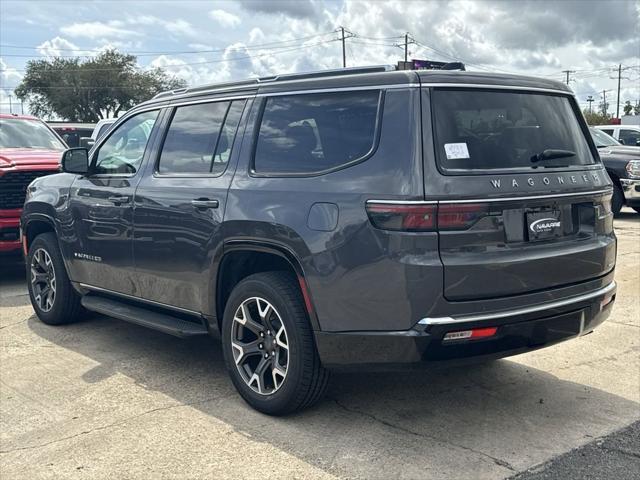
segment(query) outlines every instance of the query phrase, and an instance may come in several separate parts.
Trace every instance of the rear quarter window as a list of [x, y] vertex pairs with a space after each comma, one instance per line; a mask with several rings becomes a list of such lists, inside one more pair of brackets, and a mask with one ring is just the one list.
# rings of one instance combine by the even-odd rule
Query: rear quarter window
[[381, 92], [377, 90], [365, 91], [290, 95], [268, 97], [265, 103], [256, 144], [253, 169], [255, 173], [274, 175], [282, 174], [305, 175], [327, 172], [364, 159], [372, 152], [375, 142], [381, 96]]
[[[471, 173], [502, 169], [511, 170], [528, 170], [536, 168], [561, 167], [594, 164], [594, 159], [569, 99], [565, 96], [527, 92], [448, 89], [435, 89], [432, 95], [432, 109], [436, 140], [436, 158], [441, 168], [446, 171]], [[566, 152], [561, 158], [552, 158], [541, 161], [533, 161], [536, 157], [549, 150]]]

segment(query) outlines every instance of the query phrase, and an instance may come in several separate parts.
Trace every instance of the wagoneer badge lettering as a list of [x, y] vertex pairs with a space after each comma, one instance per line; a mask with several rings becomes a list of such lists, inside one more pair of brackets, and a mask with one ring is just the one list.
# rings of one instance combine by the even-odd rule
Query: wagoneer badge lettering
[[[541, 182], [543, 185], [548, 186], [554, 183], [559, 185], [563, 185], [566, 183], [576, 184], [580, 183], [589, 184], [601, 184], [601, 177], [595, 173], [589, 174], [584, 174], [577, 177], [573, 175], [567, 176], [544, 176], [541, 180], [533, 177], [528, 177], [525, 182], [530, 187], [535, 186]], [[498, 189], [502, 188], [503, 184], [502, 179], [498, 179], [494, 178], [489, 181], [494, 188]], [[520, 187], [520, 184], [516, 178], [512, 178], [510, 182], [506, 181], [505, 183], [510, 183], [513, 188]]]

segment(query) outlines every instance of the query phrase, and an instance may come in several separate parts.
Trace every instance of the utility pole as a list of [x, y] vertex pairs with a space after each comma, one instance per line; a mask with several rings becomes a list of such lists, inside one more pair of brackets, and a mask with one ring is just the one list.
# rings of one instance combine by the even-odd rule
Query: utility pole
[[341, 35], [342, 46], [343, 66], [343, 68], [346, 68], [346, 59], [345, 40], [345, 32], [344, 27], [341, 26], [340, 28], [342, 36]]
[[603, 90], [602, 95], [603, 93], [603, 114], [605, 118], [607, 114], [606, 91], [606, 90]]
[[[407, 31], [404, 36], [404, 62], [406, 63], [408, 60], [408, 46], [416, 43], [415, 41]], [[402, 48], [402, 45], [394, 45], [401, 48]]]
[[621, 64], [619, 64], [618, 73], [617, 95], [616, 118], [620, 118], [619, 113], [620, 99], [620, 95], [621, 75], [622, 69]]
[[587, 101], [589, 105], [589, 113], [592, 113], [592, 104], [594, 101], [593, 96], [589, 95], [587, 98]]
[[9, 94], [9, 100], [10, 110], [10, 114], [14, 113], [12, 111], [12, 96], [13, 95]]
[[348, 37], [349, 38], [356, 36], [353, 33], [341, 26], [334, 31], [341, 33], [341, 36], [339, 40], [341, 40], [342, 46], [342, 52], [343, 68], [346, 68], [346, 46], [345, 41]]
[[409, 38], [408, 32], [406, 32], [404, 38], [404, 62], [407, 62], [408, 60], [408, 36]]
[[570, 74], [575, 73], [575, 71], [567, 70], [561, 71], [566, 74], [566, 84], [569, 85], [570, 81]]

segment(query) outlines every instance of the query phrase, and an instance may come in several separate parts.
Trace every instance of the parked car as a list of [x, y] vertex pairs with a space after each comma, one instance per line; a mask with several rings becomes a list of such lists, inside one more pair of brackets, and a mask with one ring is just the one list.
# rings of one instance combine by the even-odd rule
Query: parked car
[[83, 138], [90, 137], [92, 132], [95, 128], [95, 124], [91, 123], [61, 122], [52, 121], [48, 122], [49, 126], [55, 130], [70, 148], [81, 146], [81, 142]]
[[90, 137], [84, 138], [82, 140], [80, 146], [89, 149], [95, 144], [96, 140], [105, 134], [114, 123], [115, 123], [116, 119], [110, 118], [112, 119], [103, 119], [98, 122], [95, 127], [91, 133]]
[[632, 125], [599, 125], [593, 127], [602, 131], [611, 136], [623, 145], [632, 146], [640, 146], [640, 126]]
[[21, 213], [27, 187], [30, 182], [39, 177], [59, 172], [60, 160], [62, 153], [67, 147], [59, 136], [42, 121], [30, 116], [10, 114], [0, 114], [0, 254], [20, 254], [19, 223]]
[[613, 183], [612, 212], [617, 216], [625, 204], [640, 213], [640, 147], [622, 145], [612, 137], [601, 130], [590, 128], [591, 133], [603, 163]]
[[44, 323], [57, 325], [81, 318], [81, 307], [179, 336], [220, 332], [225, 363], [240, 395], [253, 407], [268, 414], [282, 414], [309, 406], [323, 396], [331, 369], [412, 368], [449, 360], [497, 358], [535, 349], [589, 333], [609, 316], [616, 293], [614, 278], [616, 246], [611, 209], [612, 186], [571, 90], [563, 83], [535, 78], [452, 71], [390, 71], [377, 67], [309, 74], [300, 74], [166, 92], [126, 113], [92, 149], [70, 149], [64, 154], [62, 174], [39, 179], [30, 185], [21, 225], [31, 274], [28, 285], [33, 308]]

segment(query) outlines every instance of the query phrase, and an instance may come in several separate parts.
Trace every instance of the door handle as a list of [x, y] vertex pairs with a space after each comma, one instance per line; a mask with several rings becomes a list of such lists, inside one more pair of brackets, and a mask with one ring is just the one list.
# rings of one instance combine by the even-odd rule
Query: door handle
[[200, 199], [195, 199], [191, 201], [191, 203], [195, 208], [200, 209], [207, 209], [211, 208], [213, 209], [218, 208], [219, 204], [218, 200], [213, 200], [205, 198], [198, 198]]
[[131, 200], [129, 196], [119, 196], [115, 195], [117, 196], [111, 196], [107, 197], [107, 200], [116, 204], [120, 204], [127, 203]]

